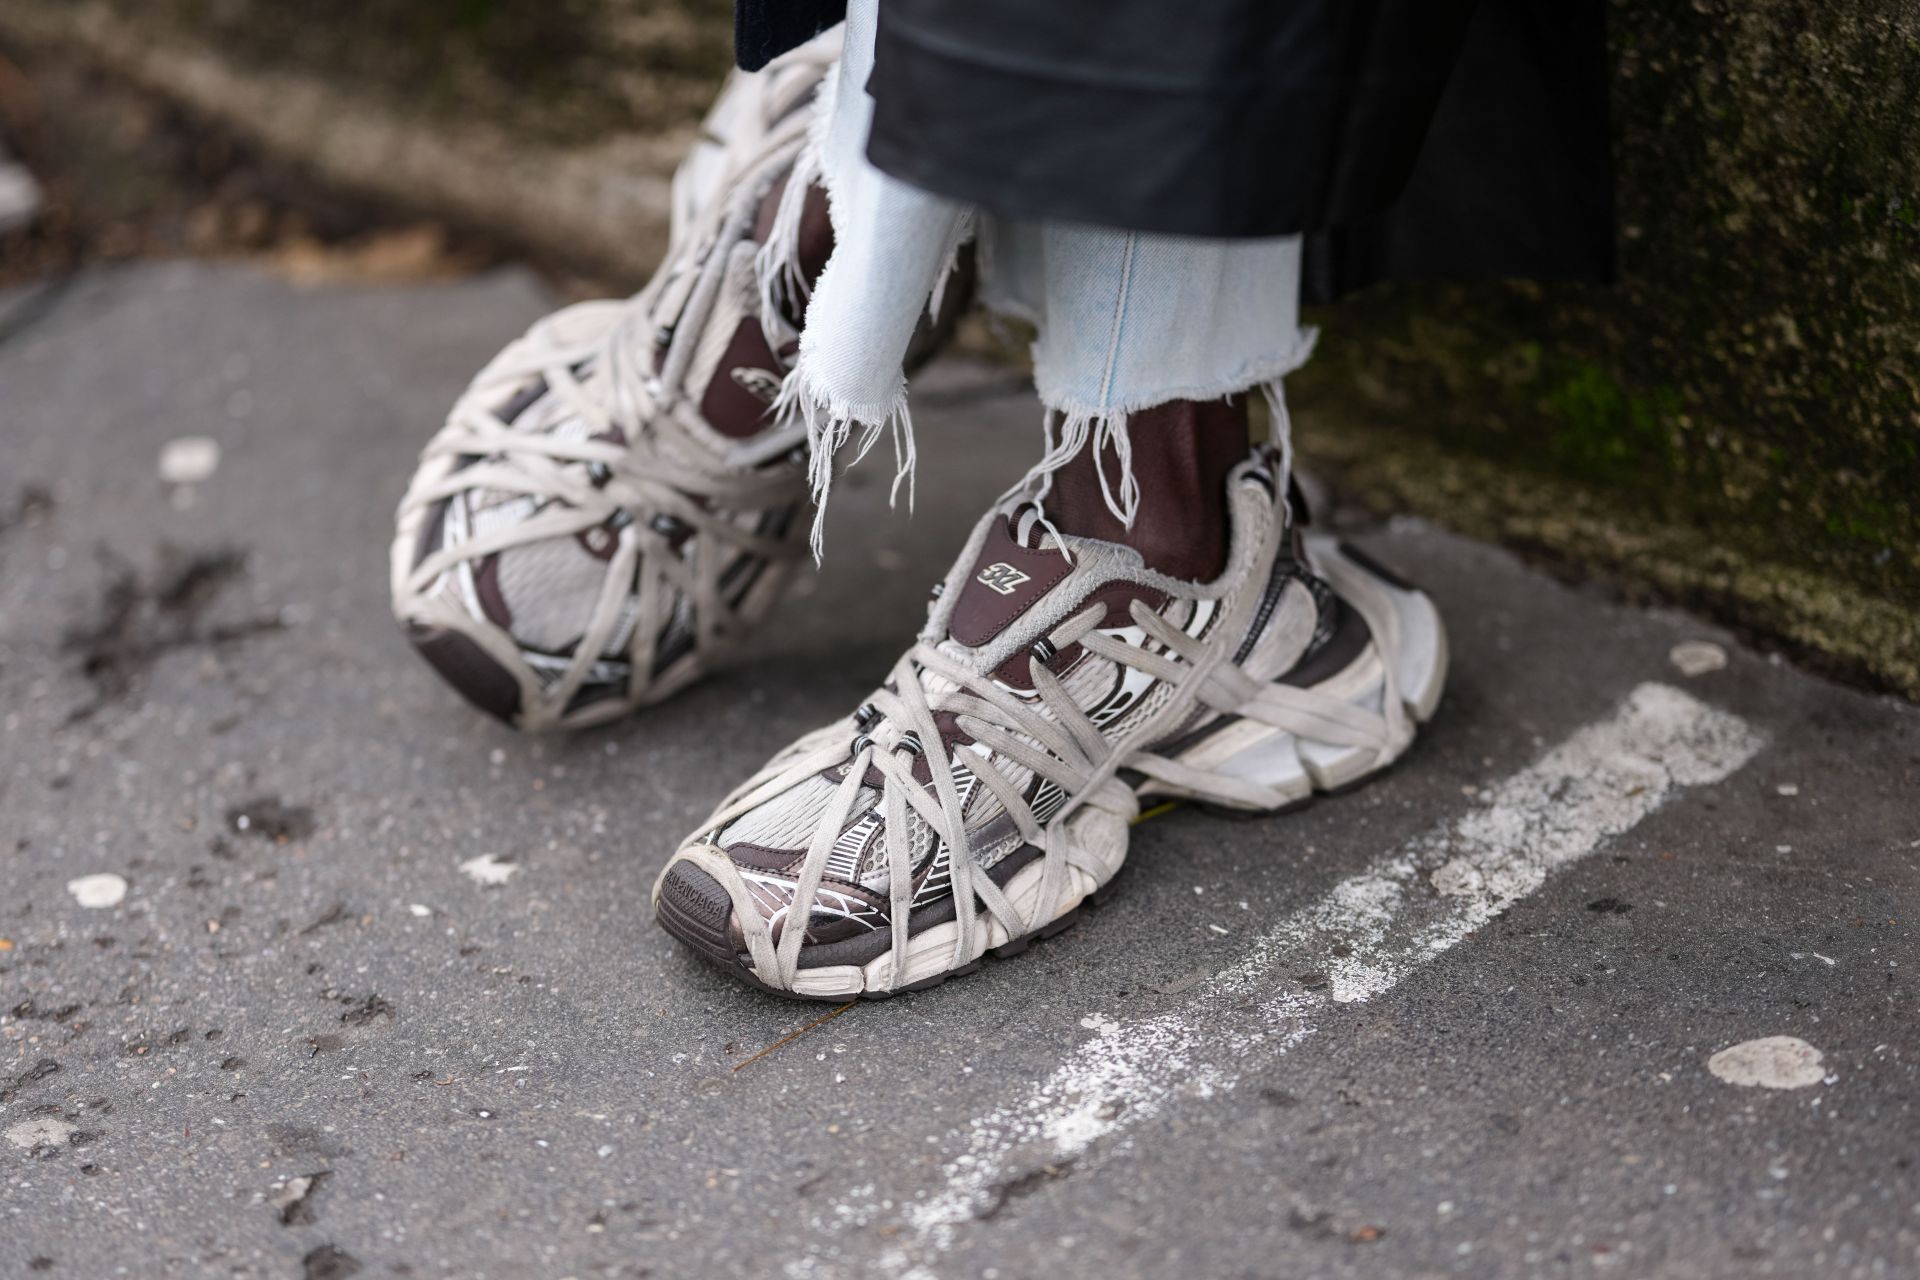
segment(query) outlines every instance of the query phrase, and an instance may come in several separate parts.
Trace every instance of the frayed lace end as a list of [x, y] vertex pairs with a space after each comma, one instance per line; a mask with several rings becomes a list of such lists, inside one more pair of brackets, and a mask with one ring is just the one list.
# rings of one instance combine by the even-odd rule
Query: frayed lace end
[[1292, 476], [1294, 456], [1291, 421], [1285, 398], [1283, 381], [1278, 377], [1260, 384], [1259, 389], [1265, 398], [1269, 412], [1269, 442], [1278, 450], [1281, 470], [1279, 480], [1281, 492], [1287, 492], [1287, 484]]
[[830, 70], [818, 86], [810, 111], [805, 142], [787, 176], [773, 224], [754, 258], [762, 320], [768, 324], [776, 317], [791, 317], [796, 324], [803, 315], [813, 290], [801, 267], [799, 245], [807, 195], [817, 185], [831, 194], [824, 160], [827, 134], [837, 94], [837, 71]]
[[[1122, 414], [1099, 414], [1082, 411], [1062, 412], [1050, 409], [1043, 414], [1043, 437], [1047, 446], [1042, 458], [1003, 496], [1003, 500], [1023, 496], [1040, 508], [1039, 523], [1051, 533], [1063, 555], [1072, 560], [1066, 546], [1044, 513], [1044, 501], [1051, 490], [1054, 476], [1084, 449], [1092, 448], [1104, 502], [1111, 513], [1130, 530], [1137, 516], [1142, 491], [1134, 471], [1128, 415]], [[1120, 471], [1117, 487], [1108, 477], [1103, 454], [1111, 449]]]
[[757, 251], [754, 262], [762, 321], [768, 324], [778, 317], [795, 323], [803, 316], [812, 291], [800, 261], [800, 237], [808, 193], [822, 180], [820, 153], [808, 142], [788, 174], [772, 227]]
[[917, 455], [904, 378], [900, 380], [890, 404], [877, 413], [870, 407], [864, 410], [823, 393], [806, 378], [804, 369], [797, 369], [787, 377], [771, 410], [776, 421], [786, 423], [798, 420], [805, 425], [808, 443], [808, 480], [816, 510], [809, 541], [817, 565], [824, 555], [824, 520], [839, 453], [860, 433], [851, 458], [845, 464], [850, 467], [862, 461], [883, 436], [891, 435], [897, 469], [889, 497], [889, 506], [895, 505], [902, 485], [907, 488], [909, 511], [914, 507]]

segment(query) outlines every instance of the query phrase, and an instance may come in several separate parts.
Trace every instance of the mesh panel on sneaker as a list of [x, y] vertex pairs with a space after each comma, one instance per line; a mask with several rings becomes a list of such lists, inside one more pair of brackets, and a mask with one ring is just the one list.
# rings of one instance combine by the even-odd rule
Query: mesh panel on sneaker
[[[804, 848], [811, 840], [837, 785], [822, 777], [815, 777], [771, 799], [727, 826], [719, 835], [723, 845], [748, 844], [771, 849]], [[869, 791], [862, 795], [869, 803], [878, 793]]]

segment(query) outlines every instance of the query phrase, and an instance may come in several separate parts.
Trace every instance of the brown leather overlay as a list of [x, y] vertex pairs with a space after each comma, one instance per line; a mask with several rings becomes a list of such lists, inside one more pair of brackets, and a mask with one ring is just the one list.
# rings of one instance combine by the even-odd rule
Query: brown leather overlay
[[700, 414], [716, 431], [730, 438], [742, 439], [755, 435], [769, 425], [768, 410], [781, 385], [780, 363], [769, 348], [759, 321], [750, 316], [740, 322], [704, 394]]
[[995, 637], [1062, 580], [1072, 567], [1057, 549], [1035, 550], [1018, 545], [1005, 518], [994, 524], [960, 594], [949, 623], [949, 635], [961, 644], [976, 648]]

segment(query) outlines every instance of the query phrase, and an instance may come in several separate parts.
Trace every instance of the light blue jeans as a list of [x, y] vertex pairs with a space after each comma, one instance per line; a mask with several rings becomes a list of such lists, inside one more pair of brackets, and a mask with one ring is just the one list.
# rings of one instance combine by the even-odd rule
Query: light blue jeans
[[1123, 480], [1108, 502], [1129, 523], [1135, 506], [1125, 419], [1130, 412], [1175, 399], [1213, 399], [1261, 387], [1275, 407], [1276, 432], [1286, 450], [1280, 380], [1309, 356], [1315, 334], [1299, 325], [1300, 242], [1298, 237], [1229, 240], [1178, 237], [1072, 224], [1005, 219], [902, 183], [874, 169], [865, 156], [874, 103], [867, 94], [878, 0], [850, 0], [841, 61], [821, 93], [805, 168], [828, 192], [836, 245], [808, 303], [798, 363], [783, 392], [782, 406], [806, 420], [813, 449], [815, 497], [825, 504], [835, 451], [859, 430], [861, 454], [890, 432], [902, 480], [911, 481], [914, 448], [902, 364], [917, 322], [942, 287], [960, 246], [976, 241], [982, 302], [991, 310], [1032, 323], [1039, 333], [1032, 352], [1049, 448], [1028, 479], [1043, 488], [1050, 473], [1086, 444], [1115, 450]]

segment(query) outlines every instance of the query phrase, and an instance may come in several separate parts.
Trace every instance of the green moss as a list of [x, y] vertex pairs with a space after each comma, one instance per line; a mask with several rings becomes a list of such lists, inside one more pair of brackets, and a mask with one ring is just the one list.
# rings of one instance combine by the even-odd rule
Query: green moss
[[1672, 469], [1670, 423], [1679, 412], [1680, 399], [1676, 391], [1664, 387], [1649, 395], [1636, 395], [1621, 387], [1609, 370], [1597, 364], [1582, 364], [1551, 389], [1543, 404], [1554, 425], [1546, 445], [1549, 457], [1562, 469], [1606, 481], [1644, 481], [1649, 471], [1664, 473]]

